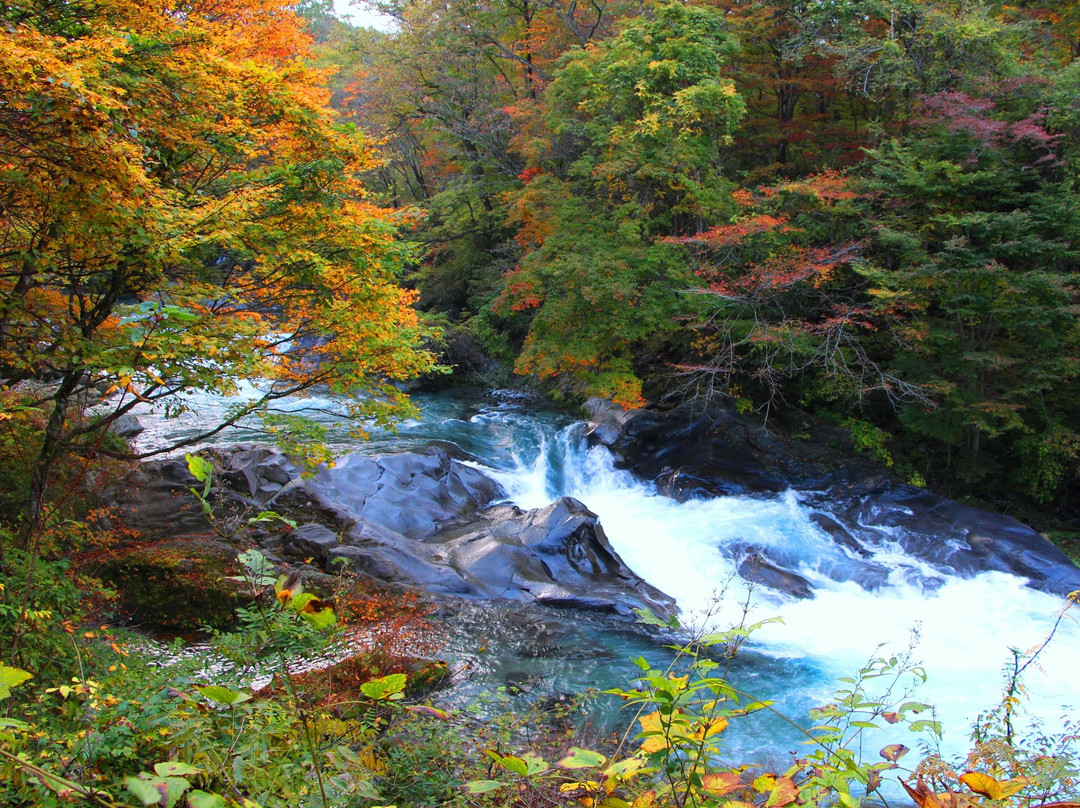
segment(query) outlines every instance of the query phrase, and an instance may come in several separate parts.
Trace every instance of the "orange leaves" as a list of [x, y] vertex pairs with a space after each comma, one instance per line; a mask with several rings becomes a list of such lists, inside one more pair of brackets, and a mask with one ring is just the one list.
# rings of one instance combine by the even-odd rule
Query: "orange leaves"
[[738, 772], [730, 771], [724, 772], [707, 774], [702, 777], [702, 787], [708, 792], [716, 796], [724, 796], [738, 790], [742, 785], [741, 778]]
[[1001, 801], [1018, 793], [1032, 782], [1031, 778], [1019, 777], [1003, 781], [999, 781], [987, 774], [979, 772], [971, 771], [959, 777], [960, 782], [966, 785], [974, 792], [995, 801]]
[[713, 227], [706, 231], [694, 235], [679, 237], [672, 237], [664, 240], [673, 243], [691, 245], [714, 249], [736, 246], [752, 236], [768, 232], [785, 233], [792, 232], [795, 228], [788, 225], [786, 217], [767, 214], [759, 214], [735, 223]]
[[831, 203], [850, 200], [856, 198], [857, 194], [852, 190], [850, 181], [844, 176], [834, 171], [826, 171], [820, 174], [811, 175], [798, 182], [786, 183], [780, 186], [784, 191], [805, 193], [814, 196], [824, 202]]
[[798, 795], [798, 787], [793, 780], [788, 777], [778, 777], [772, 774], [767, 773], [755, 778], [751, 787], [758, 793], [767, 795], [763, 808], [781, 808], [796, 802]]
[[[362, 135], [337, 123], [323, 75], [302, 64], [310, 43], [302, 23], [281, 0], [199, 0], [178, 10], [116, 0], [95, 4], [81, 34], [62, 39], [26, 25], [15, 28], [0, 55], [0, 179], [8, 189], [0, 229], [1, 377], [34, 376], [57, 370], [108, 376], [128, 395], [148, 396], [173, 387], [233, 392], [239, 379], [270, 378], [284, 391], [331, 379], [341, 389], [372, 388], [431, 369], [434, 358], [419, 347], [425, 335], [412, 306], [416, 296], [395, 286], [404, 250], [394, 243], [398, 218], [366, 202], [359, 175], [375, 165], [374, 151]], [[36, 346], [33, 352], [11, 350], [15, 345]]]

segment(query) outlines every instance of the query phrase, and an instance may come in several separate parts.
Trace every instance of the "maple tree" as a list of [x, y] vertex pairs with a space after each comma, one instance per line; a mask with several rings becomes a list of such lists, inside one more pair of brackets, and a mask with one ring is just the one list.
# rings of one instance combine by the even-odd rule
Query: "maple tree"
[[689, 321], [694, 337], [674, 372], [683, 394], [699, 398], [730, 397], [768, 413], [778, 406], [831, 402], [851, 407], [878, 396], [896, 405], [908, 400], [929, 402], [928, 393], [896, 374], [888, 365], [889, 358], [906, 339], [903, 326], [913, 308], [901, 286], [866, 261], [866, 236], [860, 220], [865, 199], [859, 183], [833, 171], [763, 187], [754, 192], [740, 190], [734, 195], [741, 209], [734, 222], [668, 240], [687, 249], [696, 280], [693, 291], [699, 302], [697, 316]]
[[[213, 0], [152, 8], [124, 0], [91, 5], [39, 3], [8, 11], [10, 29], [0, 56], [0, 313], [0, 373], [6, 389], [24, 380], [50, 380], [54, 385], [34, 403], [50, 412], [38, 452], [22, 534], [25, 541], [41, 518], [51, 461], [63, 450], [92, 451], [104, 427], [140, 402], [159, 401], [185, 389], [233, 394], [241, 380], [265, 379], [257, 398], [237, 406], [229, 422], [318, 383], [355, 395], [355, 417], [386, 417], [405, 405], [393, 382], [431, 368], [433, 357], [422, 348], [423, 329], [396, 277], [406, 252], [395, 236], [402, 220], [368, 201], [358, 175], [374, 166], [375, 156], [365, 137], [331, 113], [322, 75], [304, 65], [310, 43], [300, 20], [282, 2]], [[88, 421], [69, 417], [105, 389], [112, 395], [107, 416]]]

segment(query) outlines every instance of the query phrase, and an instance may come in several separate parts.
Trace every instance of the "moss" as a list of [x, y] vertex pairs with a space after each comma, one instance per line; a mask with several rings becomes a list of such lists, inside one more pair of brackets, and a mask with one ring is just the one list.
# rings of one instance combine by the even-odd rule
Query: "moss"
[[1044, 535], [1057, 546], [1076, 564], [1080, 566], [1080, 532], [1074, 531], [1048, 531]]
[[227, 577], [238, 574], [233, 551], [226, 544], [206, 539], [187, 538], [170, 540], [127, 551], [105, 564], [99, 575], [119, 591], [121, 610], [135, 622], [146, 627], [179, 631], [197, 630], [204, 626], [227, 628], [234, 622], [236, 608], [247, 601], [239, 584]]

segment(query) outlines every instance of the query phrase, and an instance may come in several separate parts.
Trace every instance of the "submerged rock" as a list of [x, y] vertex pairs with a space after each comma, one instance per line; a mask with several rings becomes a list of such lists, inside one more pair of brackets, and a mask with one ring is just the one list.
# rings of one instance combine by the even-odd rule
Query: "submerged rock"
[[813, 597], [813, 587], [805, 577], [771, 563], [762, 554], [754, 552], [744, 557], [737, 566], [737, 571], [740, 577], [753, 583], [760, 584], [785, 593], [797, 599], [807, 599]]

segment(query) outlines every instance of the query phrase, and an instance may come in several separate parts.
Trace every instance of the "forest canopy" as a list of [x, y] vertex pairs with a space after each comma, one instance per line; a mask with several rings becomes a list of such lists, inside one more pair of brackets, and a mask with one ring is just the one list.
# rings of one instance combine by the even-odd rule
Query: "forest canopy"
[[416, 235], [424, 256], [410, 277], [423, 309], [441, 313], [457, 343], [500, 358], [550, 391], [571, 400], [598, 394], [631, 406], [649, 402], [724, 401], [767, 418], [825, 421], [851, 428], [856, 443], [898, 463], [898, 473], [962, 495], [978, 490], [991, 498], [1017, 491], [1034, 510], [1068, 502], [1080, 469], [1077, 399], [1076, 218], [1079, 17], [1073, 3], [897, 2], [806, 3], [786, 0], [707, 0], [691, 3], [451, 2], [394, 6], [399, 31], [354, 40], [365, 66], [342, 73], [348, 114], [385, 139], [387, 162], [372, 179], [386, 199], [426, 211]]

